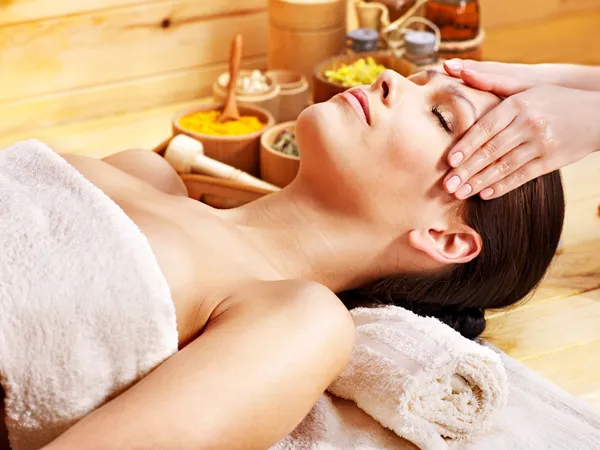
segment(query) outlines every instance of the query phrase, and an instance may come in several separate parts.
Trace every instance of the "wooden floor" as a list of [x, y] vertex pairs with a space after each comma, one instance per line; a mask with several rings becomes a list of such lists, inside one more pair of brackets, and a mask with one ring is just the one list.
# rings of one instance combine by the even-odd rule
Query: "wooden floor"
[[[563, 239], [563, 252], [556, 259], [551, 271], [535, 295], [521, 306], [508, 311], [490, 314], [487, 338], [506, 352], [572, 393], [600, 407], [600, 276], [600, 220], [598, 209], [600, 205], [600, 153], [567, 168], [563, 172], [567, 201], [567, 215]], [[58, 127], [30, 131], [26, 134], [0, 136], [0, 149], [26, 137], [37, 137], [61, 152], [72, 152], [100, 157], [129, 148], [151, 148], [170, 136], [170, 119], [175, 111], [192, 104], [188, 102], [145, 111]]]

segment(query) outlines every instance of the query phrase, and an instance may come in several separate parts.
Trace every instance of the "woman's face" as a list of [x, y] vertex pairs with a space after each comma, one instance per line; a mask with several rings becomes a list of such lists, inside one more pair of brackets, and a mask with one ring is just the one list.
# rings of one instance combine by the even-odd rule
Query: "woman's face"
[[351, 89], [327, 102], [312, 105], [301, 114], [297, 122], [297, 139], [302, 155], [301, 176], [317, 184], [324, 196], [331, 196], [330, 203], [350, 202], [345, 207], [358, 207], [370, 214], [377, 214], [392, 220], [407, 216], [427, 218], [446, 212], [457, 201], [443, 190], [442, 179], [449, 169], [446, 160], [446, 152], [482, 115], [500, 102], [496, 96], [466, 87], [458, 80], [438, 72], [424, 72], [407, 79], [389, 69], [383, 73], [374, 84]]

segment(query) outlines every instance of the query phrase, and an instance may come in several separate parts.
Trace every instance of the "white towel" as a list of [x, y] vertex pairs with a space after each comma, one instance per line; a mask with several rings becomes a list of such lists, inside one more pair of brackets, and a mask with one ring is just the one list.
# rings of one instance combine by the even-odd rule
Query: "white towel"
[[425, 450], [446, 449], [445, 438], [457, 440], [470, 439], [489, 430], [504, 407], [508, 393], [506, 375], [498, 354], [464, 337], [436, 319], [421, 317], [409, 311], [396, 307], [356, 308], [352, 313], [356, 329], [356, 341], [349, 364], [328, 390], [332, 394], [355, 402], [359, 407], [386, 427]]
[[[407, 352], [402, 345], [399, 351], [377, 344], [379, 332], [368, 338], [358, 337], [363, 349], [356, 349], [349, 366], [329, 390], [338, 393], [340, 380], [344, 385], [342, 394], [355, 400], [360, 404], [340, 399], [326, 392], [299, 426], [270, 450], [409, 450], [437, 448], [455, 450], [600, 450], [600, 414], [593, 408], [544, 379], [513, 359], [488, 344], [481, 342], [481, 354], [492, 363], [489, 381], [495, 378], [498, 360], [489, 352], [497, 354], [507, 372], [509, 391], [506, 407], [490, 414], [479, 429], [481, 433], [466, 440], [440, 439], [442, 434], [448, 434], [447, 426], [456, 427], [456, 415], [445, 423], [439, 423], [441, 410], [454, 408], [456, 393], [441, 399], [440, 391], [450, 392], [448, 374], [468, 373], [477, 368], [453, 369], [452, 357], [442, 355], [446, 350], [452, 354], [460, 348], [469, 347], [478, 343], [457, 342], [463, 337], [450, 336], [455, 332], [437, 321], [429, 321], [429, 332], [426, 328], [420, 342], [412, 344], [428, 353], [435, 348], [441, 352], [437, 357], [438, 365], [434, 372], [442, 375], [439, 381], [432, 375], [422, 371], [424, 362], [415, 364], [415, 360], [432, 360], [415, 353], [406, 357]], [[391, 329], [399, 333], [392, 337], [392, 347], [407, 334], [415, 336], [403, 310], [387, 315], [385, 322], [377, 317], [370, 321], [371, 313], [357, 312], [363, 320], [356, 320], [358, 335], [368, 325], [382, 325], [381, 332], [390, 336], [386, 330]], [[393, 360], [383, 366], [369, 355], [384, 353]], [[428, 343], [432, 336], [436, 341], [441, 334], [449, 333], [445, 350], [442, 344]], [[433, 435], [417, 441], [414, 434], [421, 428], [431, 430]], [[483, 420], [468, 414], [468, 407], [465, 426], [474, 426], [472, 420]], [[389, 385], [406, 379], [410, 388]], [[475, 385], [467, 382], [466, 390], [476, 393]], [[429, 403], [433, 408], [431, 417], [425, 408]], [[372, 352], [367, 349], [371, 346], [378, 346]], [[435, 437], [435, 428], [441, 433]], [[380, 424], [387, 423], [389, 429]], [[413, 411], [410, 404], [416, 405]]]
[[15, 145], [0, 153], [0, 381], [5, 393], [5, 418], [13, 450], [35, 449], [49, 442], [84, 416], [118, 394], [178, 350], [174, 307], [167, 283], [144, 236], [119, 207], [64, 160], [40, 142], [32, 140]]

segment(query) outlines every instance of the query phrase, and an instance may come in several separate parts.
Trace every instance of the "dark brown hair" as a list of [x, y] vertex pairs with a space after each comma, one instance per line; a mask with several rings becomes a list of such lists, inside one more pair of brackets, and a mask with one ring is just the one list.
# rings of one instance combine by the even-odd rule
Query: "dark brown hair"
[[535, 289], [545, 274], [555, 254], [562, 231], [565, 207], [561, 177], [559, 172], [555, 171], [531, 181], [497, 199], [485, 201], [475, 196], [461, 204], [459, 212], [467, 224], [481, 235], [483, 243], [481, 254], [468, 263], [453, 266], [441, 272], [420, 274], [400, 274], [380, 280], [365, 287], [341, 293], [340, 297], [347, 307], [393, 305], [403, 307], [421, 315], [436, 317], [472, 340], [485, 330], [484, 310], [503, 308], [519, 302]]

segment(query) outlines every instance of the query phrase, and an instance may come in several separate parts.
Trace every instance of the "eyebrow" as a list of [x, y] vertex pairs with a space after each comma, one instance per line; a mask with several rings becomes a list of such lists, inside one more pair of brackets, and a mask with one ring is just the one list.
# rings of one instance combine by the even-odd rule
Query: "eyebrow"
[[[476, 107], [470, 98], [461, 90], [457, 84], [448, 84], [443, 87], [444, 91], [457, 98], [467, 103], [472, 111], [475, 120], [480, 116]], [[427, 76], [429, 80], [439, 75], [444, 75], [444, 74], [434, 69], [431, 69], [426, 71]]]

